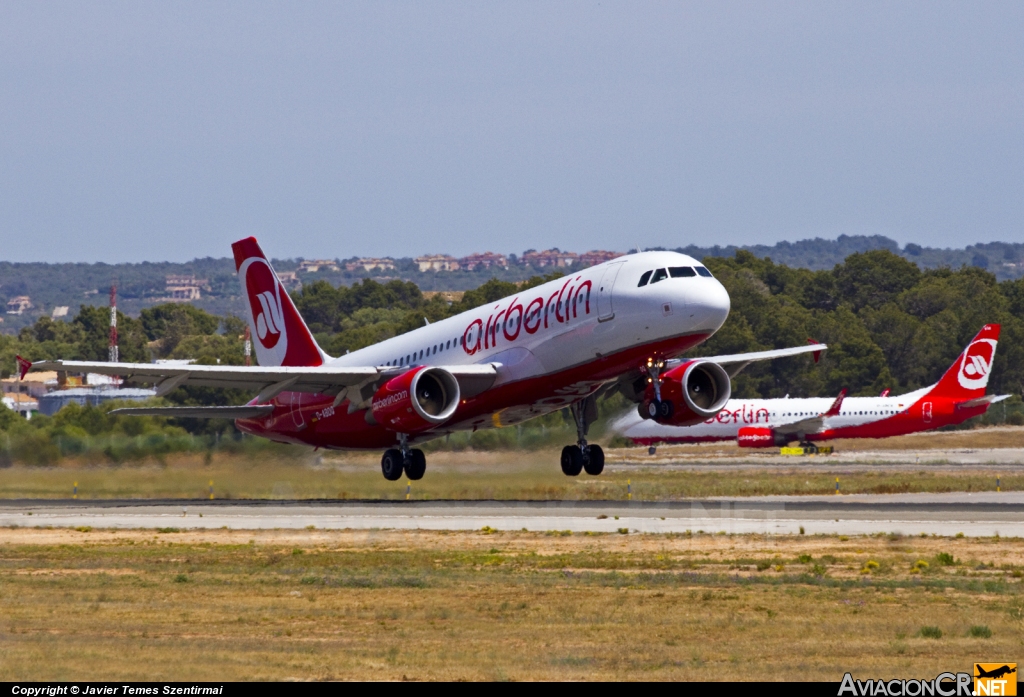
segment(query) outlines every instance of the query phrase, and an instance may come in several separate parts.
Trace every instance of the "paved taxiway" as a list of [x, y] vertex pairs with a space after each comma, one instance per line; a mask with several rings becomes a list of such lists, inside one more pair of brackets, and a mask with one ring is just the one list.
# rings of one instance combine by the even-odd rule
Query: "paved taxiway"
[[486, 526], [500, 530], [600, 532], [678, 533], [682, 532], [796, 534], [803, 528], [807, 534], [866, 534], [881, 533], [920, 534], [1024, 537], [1024, 492], [978, 493], [763, 497], [707, 499], [666, 503], [629, 501], [443, 501], [381, 502], [305, 501], [0, 501], [0, 526], [55, 527], [216, 529], [383, 529], [475, 530]]

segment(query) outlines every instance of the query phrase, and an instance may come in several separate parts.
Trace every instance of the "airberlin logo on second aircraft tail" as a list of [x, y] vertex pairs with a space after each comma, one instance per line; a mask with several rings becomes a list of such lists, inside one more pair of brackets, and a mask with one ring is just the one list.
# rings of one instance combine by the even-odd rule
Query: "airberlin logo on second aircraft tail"
[[262, 346], [268, 349], [274, 348], [286, 333], [280, 299], [277, 294], [277, 281], [269, 266], [264, 260], [256, 258], [251, 260], [246, 273], [246, 288], [256, 334]]
[[981, 389], [987, 386], [988, 379], [994, 357], [997, 341], [992, 339], [979, 339], [971, 344], [964, 352], [958, 376], [958, 383], [966, 389]]

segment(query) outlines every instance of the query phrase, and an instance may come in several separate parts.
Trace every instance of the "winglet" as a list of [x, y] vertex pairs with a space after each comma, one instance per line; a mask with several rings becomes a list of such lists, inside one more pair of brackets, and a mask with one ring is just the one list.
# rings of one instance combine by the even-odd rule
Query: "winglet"
[[884, 389], [883, 389], [879, 396], [883, 398], [888, 397], [890, 394], [890, 388], [886, 388]]
[[[812, 352], [813, 359], [816, 364], [819, 362], [821, 354], [821, 350]], [[807, 339], [809, 345], [816, 345], [821, 344], [817, 340], [810, 338]]]
[[840, 412], [843, 401], [847, 394], [848, 390], [843, 388], [829, 409], [822, 415], [823, 417], [838, 416]]
[[16, 355], [16, 361], [20, 375], [19, 379], [23, 380], [31, 368], [33, 364], [19, 355]]

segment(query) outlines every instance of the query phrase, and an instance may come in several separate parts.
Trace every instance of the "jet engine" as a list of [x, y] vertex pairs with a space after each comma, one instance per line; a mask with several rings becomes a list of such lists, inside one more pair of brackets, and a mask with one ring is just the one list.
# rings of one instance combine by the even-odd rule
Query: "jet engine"
[[748, 448], [760, 448], [783, 447], [789, 442], [790, 438], [778, 433], [767, 427], [741, 427], [738, 432], [737, 443], [739, 447]]
[[731, 381], [727, 372], [717, 363], [697, 359], [681, 364], [661, 375], [660, 401], [655, 393], [653, 382], [649, 383], [644, 394], [644, 398], [639, 407], [639, 413], [645, 419], [649, 418], [665, 424], [680, 426], [694, 425], [713, 417], [726, 405], [731, 395]]
[[453, 415], [459, 404], [460, 392], [458, 381], [451, 373], [441, 368], [420, 366], [409, 370], [391, 379], [377, 390], [371, 401], [371, 409], [374, 419], [386, 428], [399, 433], [415, 433], [427, 430], [446, 421]]

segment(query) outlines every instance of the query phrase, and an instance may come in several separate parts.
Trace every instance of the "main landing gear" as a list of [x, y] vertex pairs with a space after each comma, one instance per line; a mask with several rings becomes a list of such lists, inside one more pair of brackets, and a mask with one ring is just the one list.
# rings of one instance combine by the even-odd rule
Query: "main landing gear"
[[592, 476], [600, 475], [604, 467], [604, 454], [601, 446], [588, 444], [586, 438], [589, 426], [597, 417], [597, 409], [595, 397], [591, 396], [570, 405], [570, 409], [576, 424], [578, 439], [577, 444], [565, 446], [562, 451], [561, 458], [561, 466], [563, 473], [569, 476], [577, 476], [583, 471]]
[[424, 476], [426, 467], [425, 455], [421, 449], [408, 449], [407, 438], [406, 434], [400, 434], [400, 447], [386, 450], [382, 457], [381, 464], [382, 473], [386, 480], [395, 481], [401, 478], [403, 471], [410, 480], [419, 480]]

